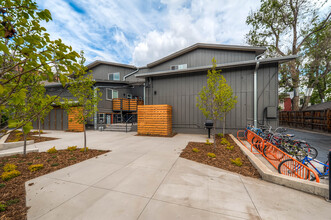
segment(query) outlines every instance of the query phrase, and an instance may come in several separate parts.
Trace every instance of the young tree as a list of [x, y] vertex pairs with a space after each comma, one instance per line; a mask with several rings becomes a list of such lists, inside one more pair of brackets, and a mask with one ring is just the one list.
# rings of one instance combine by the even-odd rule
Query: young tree
[[[48, 107], [56, 98], [51, 99], [44, 95], [35, 96], [31, 95], [38, 93], [41, 88], [43, 83], [52, 82], [56, 79], [64, 86], [69, 82], [71, 75], [79, 70], [80, 66], [76, 60], [79, 56], [78, 52], [73, 51], [71, 47], [62, 43], [61, 39], [55, 40], [51, 40], [45, 28], [40, 25], [41, 22], [47, 22], [51, 20], [51, 14], [47, 9], [43, 10], [38, 9], [37, 4], [32, 0], [17, 1], [17, 0], [0, 1], [0, 115], [8, 119], [8, 125], [0, 126], [5, 129], [9, 127], [15, 129], [22, 128], [26, 134], [31, 128], [31, 122], [37, 119], [38, 115]], [[19, 106], [34, 105], [38, 105], [38, 103], [43, 103], [41, 108], [36, 109], [32, 112], [30, 107], [24, 108], [19, 108]], [[57, 74], [52, 68], [55, 62], [61, 72]], [[28, 98], [33, 96], [35, 99]]]
[[[300, 53], [304, 43], [308, 40], [311, 35], [322, 30], [326, 27], [327, 22], [330, 18], [331, 12], [326, 15], [318, 29], [312, 29], [313, 26], [319, 18], [319, 8], [328, 1], [290, 0], [261, 0], [261, 6], [257, 11], [251, 12], [246, 21], [247, 24], [252, 26], [252, 28], [246, 36], [247, 42], [252, 45], [259, 46], [268, 46], [268, 51], [269, 55], [278, 55], [282, 56], [291, 55], [296, 55]], [[299, 89], [302, 72], [300, 71], [302, 62], [302, 58], [291, 62], [290, 62], [280, 69], [281, 81], [294, 92], [293, 105], [293, 110], [299, 110]]]
[[216, 60], [213, 58], [212, 62], [213, 66], [211, 70], [208, 70], [207, 79], [207, 88], [205, 85], [199, 93], [199, 95], [197, 98], [197, 105], [204, 115], [207, 118], [213, 121], [214, 141], [214, 147], [216, 147], [216, 122], [219, 120], [223, 121], [223, 136], [225, 133], [225, 119], [226, 113], [232, 109], [237, 101], [233, 94], [231, 87], [227, 84], [225, 78], [220, 74], [221, 70], [216, 70]]
[[[79, 72], [75, 73], [74, 78], [69, 84], [68, 88], [69, 92], [73, 95], [74, 99], [67, 99], [65, 100], [68, 111], [74, 111], [75, 118], [74, 120], [79, 123], [83, 124], [84, 132], [84, 151], [86, 152], [87, 148], [86, 147], [86, 126], [88, 119], [94, 115], [98, 111], [97, 107], [98, 103], [101, 99], [101, 94], [98, 89], [93, 87], [95, 82], [92, 75], [86, 75], [86, 68], [84, 65], [85, 60], [82, 53], [81, 55], [82, 59], [81, 60], [81, 68]], [[77, 107], [75, 108], [71, 107], [73, 102]]]

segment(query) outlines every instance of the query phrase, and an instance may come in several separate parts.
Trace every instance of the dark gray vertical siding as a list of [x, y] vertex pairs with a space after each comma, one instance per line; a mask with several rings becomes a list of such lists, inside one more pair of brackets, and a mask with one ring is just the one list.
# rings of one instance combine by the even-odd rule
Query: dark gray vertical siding
[[108, 74], [110, 73], [114, 73], [119, 72], [120, 74], [120, 81], [122, 81], [124, 76], [136, 70], [134, 69], [127, 68], [121, 67], [102, 64], [101, 64], [91, 69], [93, 76], [94, 79], [108, 80]]
[[[152, 85], [153, 91], [157, 91], [156, 96], [149, 88], [146, 93], [148, 104], [168, 104], [173, 106], [173, 125], [174, 129], [180, 132], [192, 131], [203, 132], [205, 118], [196, 105], [196, 98], [201, 90], [206, 84], [207, 72], [196, 73], [158, 77], [154, 77]], [[245, 128], [248, 123], [253, 123], [253, 78], [254, 66], [222, 70], [222, 74], [228, 83], [232, 88], [235, 96], [237, 96], [237, 103], [234, 109], [229, 112], [226, 117], [226, 127], [232, 131]], [[262, 65], [258, 72], [258, 120], [261, 124], [263, 120], [263, 111], [266, 107], [271, 106], [277, 107], [278, 99], [277, 87], [278, 79], [277, 74], [278, 68], [276, 63], [272, 65]], [[277, 120], [269, 121], [269, 124], [276, 128]], [[216, 126], [221, 129], [222, 123], [218, 122]], [[153, 99], [149, 97], [152, 93]]]
[[212, 59], [215, 58], [218, 64], [248, 60], [254, 60], [255, 56], [255, 52], [235, 51], [226, 50], [204, 49], [197, 49], [189, 53], [182, 55], [171, 60], [167, 61], [149, 69], [148, 71], [153, 72], [169, 70], [171, 65], [187, 64], [187, 68], [210, 65], [212, 64]]
[[64, 110], [63, 113], [63, 130], [67, 130], [68, 128], [68, 115], [67, 111]]
[[58, 130], [62, 130], [63, 118], [63, 111], [65, 111], [61, 109], [57, 109], [56, 112], [56, 128], [54, 129]]
[[141, 90], [139, 93], [139, 94], [135, 92], [134, 89], [128, 88], [120, 88], [117, 86], [110, 86], [106, 88], [104, 87], [100, 87], [98, 91], [102, 93], [101, 100], [98, 105], [98, 111], [104, 113], [110, 113], [112, 110], [112, 100], [107, 100], [107, 96], [106, 93], [107, 88], [115, 90], [119, 91], [118, 92], [118, 97], [121, 98], [127, 98], [127, 94], [131, 94], [134, 96], [136, 96], [138, 94], [138, 96], [143, 97], [143, 88], [142, 86], [138, 88], [137, 86], [136, 90]]
[[[54, 107], [44, 119], [41, 119], [41, 129], [44, 130], [67, 130], [68, 128], [68, 115], [65, 109], [55, 108]], [[33, 122], [33, 127], [34, 129], [38, 129], [38, 120], [37, 120]]]

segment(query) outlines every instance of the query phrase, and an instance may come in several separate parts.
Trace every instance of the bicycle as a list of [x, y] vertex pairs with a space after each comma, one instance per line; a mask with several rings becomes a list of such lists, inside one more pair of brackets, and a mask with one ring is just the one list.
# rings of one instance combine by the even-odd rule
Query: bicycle
[[[292, 134], [288, 134], [284, 135], [279, 133], [275, 133], [270, 139], [270, 143], [271, 143], [284, 152], [292, 156], [297, 158], [298, 160], [302, 160], [307, 155], [313, 159], [317, 157], [318, 153], [317, 149], [309, 145], [306, 141], [303, 140], [291, 139], [295, 136]], [[273, 149], [265, 148], [263, 152], [264, 156], [270, 159], [275, 160], [273, 159], [279, 160], [283, 158], [282, 154], [277, 155], [280, 157], [276, 157], [272, 154], [270, 157], [270, 150], [272, 150]]]
[[[321, 162], [306, 155], [302, 161], [301, 159], [301, 163], [306, 165], [306, 166], [310, 165], [312, 167], [316, 170], [317, 174], [321, 179], [328, 178], [329, 170], [329, 162], [327, 161], [324, 163]], [[278, 172], [282, 174], [288, 175], [289, 174], [291, 175], [297, 173], [302, 167], [303, 166], [298, 164], [292, 159], [288, 159], [281, 162], [278, 167]], [[322, 172], [315, 167], [311, 162], [312, 161], [313, 161], [323, 166], [323, 172]], [[313, 176], [309, 179], [312, 181], [316, 180], [316, 176]], [[305, 178], [306, 179], [310, 178], [309, 177], [309, 172], [307, 172]]]

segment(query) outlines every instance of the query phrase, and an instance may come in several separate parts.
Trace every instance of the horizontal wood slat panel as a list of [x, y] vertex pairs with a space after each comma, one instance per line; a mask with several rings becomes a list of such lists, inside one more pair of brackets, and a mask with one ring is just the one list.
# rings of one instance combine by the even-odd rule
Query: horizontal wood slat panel
[[139, 105], [143, 105], [143, 101], [141, 100], [133, 99], [115, 98], [112, 101], [113, 106], [112, 104], [113, 111], [137, 111], [137, 106]]
[[77, 122], [76, 117], [76, 115], [83, 109], [80, 107], [72, 107], [70, 111], [68, 113], [68, 130], [74, 131], [78, 131], [80, 132], [84, 131], [84, 125], [81, 123]]
[[137, 114], [138, 122], [138, 134], [143, 135], [150, 135], [171, 136], [172, 134], [172, 106], [168, 105], [139, 105], [138, 108], [138, 116]]

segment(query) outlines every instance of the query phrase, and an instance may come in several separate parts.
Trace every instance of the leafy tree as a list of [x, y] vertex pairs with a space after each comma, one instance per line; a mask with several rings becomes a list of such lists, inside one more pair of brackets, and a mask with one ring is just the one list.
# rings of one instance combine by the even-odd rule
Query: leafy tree
[[[87, 148], [86, 147], [86, 126], [88, 119], [94, 115], [98, 111], [97, 107], [98, 103], [101, 99], [101, 94], [97, 88], [92, 88], [95, 82], [92, 75], [86, 75], [86, 68], [84, 65], [85, 60], [82, 53], [81, 55], [82, 59], [81, 60], [81, 68], [74, 76], [75, 79], [70, 82], [68, 88], [69, 92], [73, 95], [74, 99], [65, 99], [65, 105], [69, 112], [74, 111], [75, 118], [74, 120], [84, 126], [84, 151], [86, 152]], [[79, 107], [72, 107], [72, 103]]]
[[[36, 120], [41, 113], [50, 110], [49, 106], [56, 100], [57, 96], [51, 97], [43, 95], [43, 84], [55, 81], [61, 82], [64, 87], [71, 79], [72, 74], [80, 69], [80, 64], [76, 62], [80, 55], [70, 47], [62, 43], [61, 39], [55, 40], [51, 40], [45, 28], [40, 25], [41, 22], [47, 22], [51, 20], [51, 14], [47, 9], [43, 10], [38, 9], [37, 4], [32, 0], [7, 0], [0, 2], [0, 105], [0, 115], [8, 119], [8, 125], [1, 125], [2, 128], [12, 128], [17, 129], [21, 127], [26, 134], [31, 128], [31, 121]], [[54, 71], [54, 63], [56, 63], [59, 70], [58, 72]], [[39, 108], [35, 108], [38, 104]]]
[[[319, 19], [319, 8], [327, 1], [321, 1], [317, 2], [308, 0], [261, 0], [261, 7], [256, 11], [250, 13], [246, 20], [247, 24], [252, 26], [252, 28], [246, 36], [247, 42], [252, 45], [259, 46], [268, 46], [268, 55], [276, 55], [280, 56], [293, 55], [297, 55], [302, 51], [303, 44], [309, 40], [310, 36], [322, 30], [326, 27], [327, 22], [330, 18], [331, 12], [327, 14], [320, 24], [318, 28], [312, 28]], [[302, 72], [300, 69], [302, 68], [302, 59], [298, 59], [283, 65], [280, 69], [281, 81], [280, 83], [296, 92], [293, 100], [293, 110], [299, 110], [299, 98], [298, 94]]]
[[[305, 67], [303, 71], [307, 79], [307, 83], [306, 84], [307, 88], [312, 88], [314, 92], [314, 103], [316, 103], [318, 97], [319, 102], [326, 99], [326, 94], [328, 94], [328, 88], [330, 91], [330, 83], [331, 75], [330, 71], [331, 65], [331, 21], [328, 21], [326, 27], [322, 30], [311, 35], [308, 39], [304, 44], [304, 49], [306, 60]], [[305, 97], [304, 103], [301, 109], [305, 109], [310, 101], [310, 94]], [[317, 24], [313, 29], [318, 29], [321, 24]]]
[[213, 66], [211, 70], [208, 70], [207, 79], [207, 88], [205, 85], [199, 93], [199, 95], [197, 98], [197, 105], [204, 115], [207, 118], [213, 121], [214, 127], [213, 126], [214, 134], [214, 147], [216, 147], [216, 140], [215, 142], [216, 134], [216, 122], [219, 120], [223, 121], [223, 136], [225, 133], [225, 119], [226, 113], [230, 111], [234, 106], [237, 101], [233, 94], [231, 87], [227, 84], [225, 78], [220, 74], [221, 70], [216, 70], [216, 60], [213, 58], [212, 62]]

